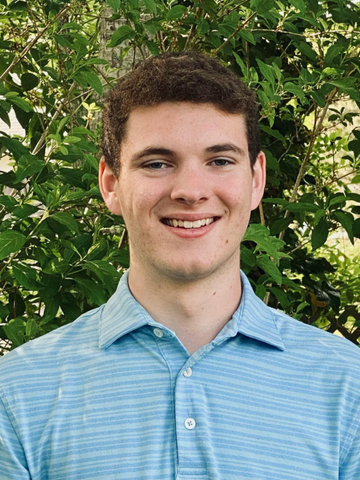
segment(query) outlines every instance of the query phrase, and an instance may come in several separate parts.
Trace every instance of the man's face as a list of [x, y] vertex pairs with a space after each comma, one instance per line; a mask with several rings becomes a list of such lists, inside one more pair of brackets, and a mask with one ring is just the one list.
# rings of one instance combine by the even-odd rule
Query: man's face
[[265, 156], [260, 154], [252, 171], [250, 164], [244, 120], [241, 115], [224, 113], [211, 104], [164, 103], [157, 106], [136, 108], [130, 115], [127, 126], [127, 133], [121, 147], [121, 164], [119, 178], [115, 176], [109, 167], [102, 162], [100, 168], [100, 187], [108, 207], [114, 213], [123, 216], [128, 230], [130, 245], [130, 264], [141, 271], [179, 281], [191, 281], [208, 276], [227, 268], [239, 268], [239, 245], [248, 224], [251, 210], [257, 207], [263, 193], [265, 178]]

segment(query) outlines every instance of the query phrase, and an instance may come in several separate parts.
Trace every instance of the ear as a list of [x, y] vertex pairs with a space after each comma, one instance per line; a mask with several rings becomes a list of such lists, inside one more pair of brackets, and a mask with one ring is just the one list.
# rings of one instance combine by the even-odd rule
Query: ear
[[264, 152], [261, 151], [258, 155], [255, 163], [253, 167], [252, 193], [251, 206], [251, 211], [257, 208], [263, 196], [265, 186], [266, 178], [266, 158]]
[[102, 157], [100, 161], [99, 168], [99, 185], [102, 196], [107, 206], [111, 213], [118, 215], [122, 215], [121, 207], [118, 195], [118, 178], [108, 164], [105, 163], [104, 157]]

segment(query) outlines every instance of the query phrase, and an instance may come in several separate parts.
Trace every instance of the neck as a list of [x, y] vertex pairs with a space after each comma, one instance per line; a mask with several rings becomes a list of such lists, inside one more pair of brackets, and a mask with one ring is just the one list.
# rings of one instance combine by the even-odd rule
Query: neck
[[191, 282], [175, 281], [164, 276], [147, 275], [143, 269], [139, 270], [132, 265], [129, 274], [129, 287], [134, 297], [149, 313], [153, 319], [175, 332], [178, 337], [191, 355], [202, 346], [212, 341], [230, 319], [240, 303], [241, 293], [241, 283], [238, 264], [234, 268]]

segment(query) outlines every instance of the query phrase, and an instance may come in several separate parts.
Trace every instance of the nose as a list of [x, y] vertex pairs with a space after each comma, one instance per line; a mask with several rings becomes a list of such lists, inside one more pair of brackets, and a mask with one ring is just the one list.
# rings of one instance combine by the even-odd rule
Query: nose
[[190, 205], [206, 201], [210, 195], [210, 183], [206, 175], [205, 169], [200, 167], [202, 165], [184, 165], [177, 171], [174, 182], [172, 186], [171, 199], [180, 202], [185, 203]]

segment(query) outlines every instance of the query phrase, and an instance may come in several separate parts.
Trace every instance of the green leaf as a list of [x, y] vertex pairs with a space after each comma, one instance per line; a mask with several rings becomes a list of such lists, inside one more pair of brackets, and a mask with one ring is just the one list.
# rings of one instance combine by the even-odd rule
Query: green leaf
[[79, 33], [74, 32], [70, 32], [72, 33], [67, 34], [78, 41], [79, 42], [74, 42], [85, 46], [89, 46], [89, 42], [85, 36]]
[[255, 266], [256, 262], [256, 257], [251, 250], [246, 247], [242, 244], [241, 245], [240, 249], [241, 253], [240, 254], [241, 262], [242, 266], [244, 264], [248, 265], [252, 267]]
[[121, 0], [106, 0], [106, 2], [115, 12], [119, 10], [120, 6], [120, 4]]
[[38, 207], [28, 204], [24, 204], [16, 207], [12, 212], [12, 216], [16, 217], [20, 219], [27, 218], [31, 215], [32, 215], [38, 211]]
[[309, 43], [300, 41], [302, 42], [295, 43], [300, 52], [309, 58], [312, 62], [316, 63], [317, 61], [317, 54], [312, 48]]
[[261, 61], [259, 58], [256, 58], [260, 71], [265, 79], [269, 81], [270, 83], [274, 85], [275, 83], [275, 77], [273, 72], [273, 68], [270, 66]]
[[52, 219], [65, 226], [72, 232], [78, 233], [79, 230], [78, 225], [76, 221], [73, 217], [73, 216], [68, 213], [64, 212], [56, 212], [47, 218]]
[[54, 33], [53, 35], [55, 40], [58, 44], [64, 48], [68, 48], [72, 50], [74, 49], [74, 45], [73, 44], [66, 35], [62, 35]]
[[[348, 149], [354, 152], [354, 154], [356, 158], [359, 156], [360, 156], [360, 140], [356, 139], [357, 140], [353, 140], [348, 143]], [[354, 180], [356, 179], [360, 176], [358, 175], [356, 175], [352, 180], [351, 184], [352, 183], [360, 183], [360, 182]]]
[[89, 129], [81, 126], [77, 127], [76, 127], [71, 130], [71, 135], [87, 135], [93, 138], [95, 138], [95, 133]]
[[62, 145], [60, 146], [59, 147], [59, 151], [64, 155], [68, 155], [68, 151], [66, 147]]
[[237, 64], [238, 64], [240, 68], [243, 75], [243, 77], [247, 77], [247, 68], [244, 62], [238, 54], [233, 51], [234, 52], [232, 52]]
[[292, 5], [297, 9], [303, 14], [306, 12], [306, 5], [303, 0], [290, 0], [291, 5]]
[[107, 299], [104, 288], [94, 281], [90, 279], [86, 278], [75, 278], [74, 280], [80, 289], [84, 294], [89, 302], [95, 306], [99, 306], [105, 303]]
[[185, 6], [181, 5], [177, 5], [173, 7], [167, 12], [166, 17], [167, 20], [175, 20], [180, 19], [187, 10], [187, 9]]
[[287, 295], [281, 288], [275, 287], [270, 287], [269, 289], [270, 291], [276, 298], [279, 302], [282, 308], [286, 310], [287, 309], [289, 308], [290, 304], [290, 302]]
[[86, 262], [85, 266], [91, 271], [96, 274], [96, 276], [100, 279], [102, 283], [106, 284], [110, 280], [118, 281], [120, 277], [120, 273], [115, 269], [115, 267], [104, 260], [94, 260]]
[[124, 41], [127, 40], [132, 39], [135, 37], [136, 33], [129, 25], [123, 25], [116, 30], [112, 36], [110, 41], [107, 47], [111, 48], [115, 47], [119, 45]]
[[[20, 109], [26, 112], [32, 112], [33, 108], [31, 104], [24, 99], [20, 97], [7, 94], [6, 93], [5, 97], [8, 101], [14, 105], [18, 106]], [[12, 94], [15, 92], [9, 92]]]
[[23, 90], [28, 91], [34, 89], [39, 83], [39, 78], [33, 74], [28, 72], [25, 72], [21, 77], [21, 83]]
[[53, 320], [56, 316], [58, 312], [59, 308], [59, 301], [57, 296], [51, 296], [53, 297], [46, 298], [44, 304], [45, 302], [45, 308], [44, 315], [40, 322], [40, 326], [41, 326]]
[[82, 30], [82, 26], [76, 23], [72, 22], [67, 22], [63, 24], [61, 24], [61, 27], [59, 31], [66, 30], [78, 30], [76, 31]]
[[23, 262], [17, 262], [12, 265], [13, 271], [14, 276], [19, 285], [27, 289], [32, 290], [38, 290], [44, 287], [38, 279], [38, 271], [34, 267]]
[[325, 209], [320, 209], [316, 211], [314, 218], [314, 225], [317, 225], [319, 223], [320, 219], [324, 217], [326, 213]]
[[288, 201], [284, 198], [277, 198], [270, 197], [266, 198], [263, 198], [262, 201], [264, 203], [269, 203], [275, 205], [288, 205]]
[[324, 60], [324, 65], [325, 67], [332, 66], [334, 61], [340, 54], [345, 53], [347, 47], [345, 43], [341, 44], [335, 44], [330, 46], [326, 52], [326, 54]]
[[348, 236], [352, 244], [354, 244], [354, 240], [353, 227], [354, 219], [353, 215], [348, 212], [344, 212], [340, 210], [336, 210], [338, 211], [333, 212], [333, 216], [337, 219], [348, 234]]
[[143, 0], [145, 6], [148, 10], [156, 15], [157, 11], [157, 6], [155, 1], [153, 0]]
[[269, 150], [263, 149], [265, 150], [263, 150], [266, 156], [266, 165], [268, 169], [275, 171], [273, 172], [279, 173], [281, 172], [280, 167], [278, 161], [272, 154]]
[[37, 335], [39, 331], [39, 327], [35, 319], [31, 318], [27, 320], [26, 324], [25, 333], [29, 340], [33, 338]]
[[197, 25], [197, 32], [200, 37], [204, 36], [208, 33], [210, 29], [210, 25], [208, 21], [204, 19], [201, 19], [199, 23]]
[[282, 284], [282, 277], [281, 273], [277, 267], [271, 259], [266, 255], [259, 255], [256, 259], [257, 264], [262, 270], [270, 276], [272, 280], [276, 282], [279, 286]]
[[69, 135], [67, 136], [65, 136], [63, 140], [64, 144], [74, 144], [80, 142], [81, 142], [81, 138], [75, 136]]
[[354, 222], [352, 227], [353, 233], [353, 234], [356, 238], [360, 238], [360, 218], [357, 218]]
[[252, 44], [252, 45], [256, 45], [256, 41], [252, 33], [248, 30], [244, 29], [245, 30], [240, 30], [240, 36], [246, 41]]
[[354, 176], [351, 181], [352, 184], [359, 184], [360, 182], [360, 174], [358, 174]]
[[251, 10], [252, 10], [258, 14], [262, 14], [267, 12], [274, 8], [275, 4], [272, 0], [251, 0], [250, 2], [250, 6]]
[[30, 154], [26, 154], [21, 157], [18, 162], [18, 168], [16, 172], [16, 178], [19, 182], [35, 173], [39, 173], [44, 169], [45, 165], [44, 161], [37, 158], [37, 157]]
[[11, 152], [15, 159], [17, 160], [23, 155], [29, 154], [28, 149], [21, 144], [18, 140], [14, 138], [4, 137], [0, 137], [1, 142], [9, 152]]
[[107, 65], [110, 63], [106, 60], [101, 58], [90, 58], [84, 63], [87, 65], [99, 65], [97, 64], [103, 65]]
[[265, 297], [267, 292], [266, 289], [265, 285], [261, 284], [258, 284], [256, 287], [255, 292], [258, 297], [263, 300]]
[[284, 246], [285, 242], [277, 238], [270, 235], [270, 231], [263, 225], [259, 224], [251, 224], [248, 228], [243, 238], [243, 242], [246, 241], [251, 241], [257, 243], [257, 249], [260, 250], [265, 251], [268, 255], [272, 257], [278, 262], [280, 255], [285, 257], [285, 254], [278, 251]]
[[95, 157], [89, 154], [85, 154], [84, 157], [86, 162], [90, 165], [97, 171], [98, 171], [99, 167], [99, 160]]
[[145, 43], [146, 46], [151, 54], [151, 55], [155, 56], [159, 55], [160, 51], [158, 46], [154, 41], [150, 40], [146, 40]]
[[26, 322], [21, 318], [15, 318], [11, 320], [3, 327], [8, 339], [10, 339], [12, 343], [12, 347], [15, 348], [19, 346], [25, 342], [25, 330]]
[[326, 101], [325, 96], [321, 93], [317, 91], [314, 90], [309, 92], [311, 96], [320, 107], [324, 108], [326, 103]]
[[323, 245], [326, 241], [328, 237], [329, 231], [329, 226], [327, 221], [323, 219], [322, 218], [314, 228], [312, 232], [311, 239], [312, 249], [315, 250]]
[[339, 196], [334, 197], [330, 199], [329, 203], [329, 207], [340, 204], [345, 203], [348, 199], [347, 197], [343, 195], [339, 195]]
[[304, 98], [304, 94], [303, 90], [300, 86], [295, 84], [292, 82], [286, 82], [284, 85], [284, 91], [292, 93], [296, 96], [300, 98], [300, 99]]
[[281, 232], [287, 229], [290, 224], [293, 220], [290, 218], [283, 218], [281, 219], [277, 219], [271, 226], [271, 234], [272, 236], [277, 235]]
[[18, 251], [22, 248], [26, 241], [26, 237], [22, 234], [16, 231], [5, 231], [0, 233], [0, 261], [6, 257], [10, 254]]
[[293, 212], [316, 212], [320, 207], [314, 204], [309, 203], [305, 202], [299, 202], [297, 203], [291, 203], [286, 206], [285, 209], [290, 211]]
[[87, 70], [83, 70], [80, 72], [78, 72], [81, 76], [86, 82], [88, 84], [101, 96], [102, 94], [103, 88], [101, 82], [99, 78], [94, 72]]
[[[9, 127], [11, 127], [10, 117], [9, 116], [5, 109], [3, 107], [3, 103], [4, 105], [5, 101], [0, 100], [0, 119]], [[8, 103], [7, 101], [6, 103]], [[11, 109], [11, 106], [10, 107]]]
[[279, 140], [283, 143], [287, 143], [285, 137], [277, 130], [275, 130], [267, 126], [263, 125], [261, 125], [261, 130]]
[[0, 318], [1, 322], [4, 322], [7, 316], [9, 315], [10, 311], [9, 306], [7, 305], [3, 305], [1, 302], [0, 305]]
[[15, 206], [18, 202], [17, 201], [14, 197], [7, 195], [0, 195], [0, 206], [11, 207]]

